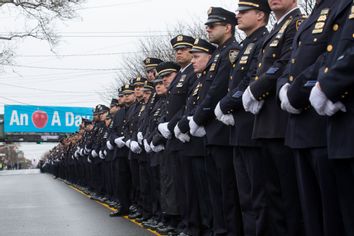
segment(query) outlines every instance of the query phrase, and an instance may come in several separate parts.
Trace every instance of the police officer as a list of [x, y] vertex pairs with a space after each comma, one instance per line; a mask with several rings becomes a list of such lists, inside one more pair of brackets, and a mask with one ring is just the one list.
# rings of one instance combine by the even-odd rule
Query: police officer
[[284, 0], [280, 2], [268, 1], [268, 2], [276, 18], [277, 22], [270, 34], [264, 40], [259, 57], [259, 62], [256, 76], [242, 95], [242, 100], [245, 110], [255, 114], [255, 121], [252, 137], [260, 141], [263, 149], [263, 153], [262, 158], [265, 171], [269, 212], [270, 220], [271, 235], [303, 235], [302, 219], [297, 187], [293, 153], [290, 148], [284, 145], [284, 139], [288, 118], [288, 114], [280, 109], [276, 94], [276, 83], [278, 78], [282, 75], [291, 56], [292, 44], [295, 35], [298, 28], [298, 21], [302, 19], [301, 13], [297, 6], [297, 2], [293, 0]]
[[147, 79], [150, 83], [151, 82], [155, 79], [156, 75], [156, 67], [162, 62], [163, 62], [162, 60], [158, 58], [148, 57], [144, 59], [143, 62], [146, 74]]
[[327, 116], [328, 120], [327, 129], [327, 139], [328, 155], [333, 165], [336, 178], [337, 189], [335, 190], [338, 195], [340, 205], [340, 209], [345, 229], [344, 235], [348, 236], [354, 234], [354, 204], [353, 206], [354, 191], [353, 187], [354, 181], [354, 151], [351, 136], [351, 130], [353, 130], [353, 107], [354, 102], [353, 95], [353, 69], [354, 63], [353, 33], [354, 26], [353, 22], [354, 16], [354, 3], [350, 0], [343, 0], [335, 3], [338, 5], [334, 13], [332, 24], [329, 28], [334, 34], [327, 44], [326, 52], [326, 59], [324, 65], [320, 70], [318, 82], [313, 88], [311, 92], [310, 99], [312, 105], [319, 114]]
[[110, 213], [111, 217], [128, 215], [131, 204], [131, 175], [128, 157], [129, 151], [124, 142], [125, 128], [127, 124], [127, 112], [130, 106], [134, 103], [135, 99], [134, 92], [134, 87], [128, 84], [122, 87], [121, 91], [124, 97], [124, 105], [115, 115], [113, 121], [109, 138], [107, 145], [108, 147], [110, 145], [114, 147], [115, 153], [115, 161], [114, 168], [116, 183], [114, 184], [116, 200], [120, 203], [117, 210]]
[[293, 42], [293, 49], [290, 63], [283, 79], [278, 80], [281, 87], [279, 94], [282, 109], [290, 112], [285, 139], [285, 144], [294, 149], [295, 160], [301, 204], [306, 235], [325, 235], [342, 234], [343, 227], [338, 206], [337, 194], [332, 190], [336, 188], [334, 175], [331, 165], [328, 159], [326, 135], [326, 118], [318, 115], [309, 105], [309, 98], [311, 89], [317, 80], [319, 69], [323, 63], [323, 55], [326, 50], [327, 45], [323, 43], [329, 40], [333, 32], [331, 29], [333, 23], [336, 5], [334, 1], [322, 0], [316, 2], [315, 8], [309, 18], [301, 24]]
[[232, 162], [232, 147], [228, 145], [229, 143], [228, 127], [221, 122], [215, 119], [214, 112], [215, 107], [220, 100], [227, 93], [228, 85], [228, 79], [239, 50], [239, 46], [234, 37], [235, 29], [237, 22], [235, 14], [222, 8], [216, 7], [211, 7], [208, 12], [208, 19], [206, 23], [206, 28], [210, 42], [218, 44], [218, 49], [214, 52], [213, 57], [210, 61], [211, 64], [207, 72], [206, 79], [201, 92], [201, 101], [189, 123], [191, 135], [202, 137], [206, 134], [207, 155], [206, 158], [206, 164], [208, 179], [210, 185], [213, 215], [214, 219], [214, 233], [217, 235], [225, 234], [234, 235], [241, 235], [242, 231], [241, 212], [239, 206], [239, 202], [235, 175]]
[[211, 206], [207, 182], [207, 177], [204, 165], [204, 159], [206, 151], [203, 138], [191, 136], [189, 133], [188, 117], [193, 116], [194, 112], [199, 100], [199, 93], [203, 83], [206, 78], [206, 66], [216, 48], [216, 47], [205, 40], [201, 39], [196, 39], [190, 52], [192, 55], [192, 61], [191, 61], [195, 75], [193, 85], [188, 93], [188, 96], [185, 108], [181, 117], [175, 127], [174, 130], [175, 137], [179, 139], [182, 143], [182, 150], [180, 154], [182, 158], [185, 158], [188, 165], [185, 165], [183, 171], [185, 180], [183, 184], [186, 191], [186, 205], [187, 227], [179, 234], [180, 236], [193, 235], [207, 235], [211, 233], [212, 221], [212, 215], [209, 210]]
[[176, 124], [177, 119], [183, 111], [187, 99], [188, 93], [195, 80], [194, 75], [193, 68], [190, 62], [192, 56], [189, 52], [193, 45], [194, 38], [186, 35], [178, 35], [170, 41], [175, 53], [176, 62], [180, 65], [181, 68], [178, 72], [175, 78], [168, 88], [165, 114], [162, 123], [158, 127], [161, 134], [167, 139], [166, 152], [169, 152], [168, 157], [174, 159], [176, 168], [175, 171], [175, 182], [174, 180], [177, 196], [177, 202], [179, 209], [179, 213], [182, 217], [182, 221], [179, 226], [181, 232], [187, 225], [188, 220], [186, 214], [187, 206], [186, 191], [183, 187], [187, 173], [183, 172], [187, 170], [186, 165], [188, 165], [189, 160], [180, 156], [179, 153], [181, 149], [181, 142], [173, 136], [173, 130]]
[[247, 36], [241, 43], [242, 48], [239, 53], [233, 66], [233, 71], [230, 77], [228, 94], [219, 102], [214, 111], [217, 119], [227, 125], [230, 125], [230, 143], [234, 148], [233, 154], [235, 170], [242, 212], [244, 231], [244, 236], [259, 235], [270, 235], [268, 231], [266, 194], [265, 191], [265, 177], [262, 165], [260, 145], [256, 141], [252, 139], [252, 133], [254, 121], [254, 115], [245, 111], [242, 105], [242, 95], [256, 71], [258, 63], [258, 57], [264, 39], [268, 33], [266, 26], [268, 22], [270, 11], [271, 11], [266, 0], [248, 0], [239, 3], [237, 11], [238, 28], [244, 32]]

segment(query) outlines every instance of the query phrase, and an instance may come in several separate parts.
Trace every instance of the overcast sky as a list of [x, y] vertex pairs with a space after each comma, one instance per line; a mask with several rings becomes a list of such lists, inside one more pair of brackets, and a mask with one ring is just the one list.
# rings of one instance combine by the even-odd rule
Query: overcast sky
[[[16, 50], [15, 66], [0, 66], [0, 114], [3, 113], [4, 104], [16, 104], [66, 106], [82, 106], [93, 107], [99, 103], [108, 103], [100, 97], [99, 92], [105, 91], [106, 87], [114, 82], [115, 71], [120, 69], [119, 63], [127, 53], [137, 52], [135, 46], [138, 45], [138, 40], [147, 35], [154, 35], [161, 38], [166, 34], [166, 30], [179, 22], [184, 22], [188, 23], [198, 19], [204, 22], [207, 17], [207, 11], [210, 6], [220, 6], [232, 11], [236, 9], [238, 1], [224, 0], [202, 0], [198, 1], [184, 0], [175, 1], [161, 0], [88, 0], [78, 12], [79, 18], [57, 24], [57, 30], [61, 36], [60, 43], [54, 48], [57, 56], [51, 51], [47, 43], [33, 39], [23, 39], [14, 41], [8, 44]], [[20, 31], [25, 23], [12, 8], [2, 7], [0, 11], [0, 32]], [[21, 148], [25, 153], [26, 158], [37, 159], [55, 144], [22, 144]]]

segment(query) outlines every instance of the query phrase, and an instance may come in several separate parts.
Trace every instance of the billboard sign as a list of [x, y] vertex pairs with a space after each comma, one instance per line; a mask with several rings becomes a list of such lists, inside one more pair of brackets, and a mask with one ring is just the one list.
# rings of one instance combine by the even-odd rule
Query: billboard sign
[[26, 133], [72, 133], [77, 131], [79, 126], [81, 123], [81, 118], [92, 119], [92, 108], [82, 107], [61, 107], [43, 106], [21, 105], [5, 105], [4, 112], [4, 129], [5, 133], [19, 133], [17, 132]]

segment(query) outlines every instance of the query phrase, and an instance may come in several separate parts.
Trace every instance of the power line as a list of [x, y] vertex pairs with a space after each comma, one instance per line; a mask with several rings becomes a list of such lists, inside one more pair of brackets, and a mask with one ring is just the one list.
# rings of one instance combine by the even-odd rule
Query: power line
[[58, 70], [63, 70], [80, 71], [122, 71], [126, 69], [120, 68], [66, 68], [48, 67], [40, 67], [36, 66], [22, 65], [17, 65], [19, 64], [13, 65], [8, 65], [2, 64], [3, 66], [14, 67], [18, 67], [34, 69], [41, 69]]
[[6, 83], [0, 82], [0, 84], [6, 86], [19, 88], [26, 89], [41, 91], [50, 92], [66, 93], [81, 94], [95, 94], [98, 92], [88, 92], [74, 91], [70, 91], [56, 90], [42, 89], [30, 87], [23, 86], [10, 84]]

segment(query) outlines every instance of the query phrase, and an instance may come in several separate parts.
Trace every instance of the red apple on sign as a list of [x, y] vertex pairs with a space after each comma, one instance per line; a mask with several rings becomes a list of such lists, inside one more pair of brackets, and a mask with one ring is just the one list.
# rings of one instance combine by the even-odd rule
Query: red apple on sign
[[48, 116], [46, 112], [39, 110], [35, 111], [32, 115], [32, 121], [33, 123], [36, 128], [44, 128], [46, 125], [48, 121]]

